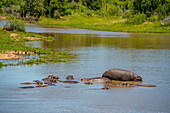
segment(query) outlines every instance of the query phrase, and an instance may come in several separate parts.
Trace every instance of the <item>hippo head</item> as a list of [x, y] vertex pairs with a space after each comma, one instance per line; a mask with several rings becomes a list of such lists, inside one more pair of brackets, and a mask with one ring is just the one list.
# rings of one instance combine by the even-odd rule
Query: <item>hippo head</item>
[[135, 79], [133, 80], [138, 81], [142, 81], [142, 77], [141, 77], [137, 75], [135, 75]]
[[70, 75], [65, 78], [68, 80], [73, 80], [75, 78], [71, 75]]
[[41, 82], [38, 80], [33, 80], [33, 82], [37, 83]]

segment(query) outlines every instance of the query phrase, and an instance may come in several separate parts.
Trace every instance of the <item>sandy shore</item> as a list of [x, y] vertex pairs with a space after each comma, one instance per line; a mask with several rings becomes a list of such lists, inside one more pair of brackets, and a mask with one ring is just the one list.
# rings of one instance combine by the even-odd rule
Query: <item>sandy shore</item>
[[[15, 51], [9, 51], [3, 52], [3, 50], [1, 54], [0, 52], [0, 60], [10, 60], [21, 59], [25, 59], [29, 56], [27, 55], [38, 55], [33, 52], [27, 51], [21, 51], [17, 50]], [[10, 33], [10, 37], [14, 38], [16, 41], [20, 41], [21, 37], [20, 36], [19, 34], [7, 32]], [[37, 37], [25, 37], [27, 36], [23, 37], [22, 38], [27, 39], [31, 41], [35, 41], [41, 39]], [[2, 19], [1, 15], [0, 18], [1, 19]]]
[[6, 20], [6, 17], [0, 16], [0, 20]]
[[[10, 33], [10, 36], [16, 39], [16, 41], [19, 41], [20, 37], [18, 37], [18, 34], [14, 33]], [[33, 41], [39, 40], [41, 38], [35, 37], [23, 37], [23, 38]]]
[[25, 56], [29, 54], [32, 55], [38, 55], [33, 52], [29, 52], [17, 51], [7, 51], [9, 52], [1, 53], [0, 54], [0, 60], [11, 60], [20, 59], [24, 59], [29, 58]]

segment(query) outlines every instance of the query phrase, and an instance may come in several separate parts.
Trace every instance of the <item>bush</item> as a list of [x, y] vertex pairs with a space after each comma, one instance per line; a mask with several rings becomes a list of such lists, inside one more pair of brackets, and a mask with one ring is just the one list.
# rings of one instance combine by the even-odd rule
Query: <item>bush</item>
[[163, 22], [162, 21], [161, 26], [170, 26], [170, 22], [165, 22], [167, 23]]
[[148, 17], [147, 20], [151, 22], [158, 21], [158, 16], [150, 16], [152, 17]]
[[65, 12], [65, 15], [71, 15], [72, 14], [72, 10], [71, 9], [67, 9]]
[[3, 9], [1, 7], [0, 9], [0, 15], [4, 14], [3, 13]]
[[119, 13], [120, 8], [112, 4], [108, 4], [107, 11], [108, 14], [113, 15], [118, 15]]
[[167, 17], [163, 20], [161, 22], [161, 26], [170, 26], [170, 16]]
[[146, 15], [144, 14], [136, 14], [138, 15], [133, 15], [129, 16], [127, 22], [125, 23], [132, 24], [142, 24], [146, 19]]
[[7, 30], [9, 30], [13, 31], [13, 30], [25, 32], [25, 28], [26, 24], [24, 21], [16, 19], [9, 19], [3, 28]]

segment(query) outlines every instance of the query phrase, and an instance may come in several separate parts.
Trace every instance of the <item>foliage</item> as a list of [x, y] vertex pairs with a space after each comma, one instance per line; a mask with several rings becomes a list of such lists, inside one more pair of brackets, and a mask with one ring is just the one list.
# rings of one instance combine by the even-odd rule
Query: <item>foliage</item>
[[159, 21], [158, 16], [154, 15], [152, 16], [147, 18], [147, 21], [151, 22], [158, 21], [158, 19]]
[[4, 27], [4, 29], [13, 31], [13, 30], [25, 32], [25, 28], [26, 24], [24, 21], [16, 19], [13, 18], [12, 20], [12, 18], [8, 20]]
[[[124, 15], [125, 18], [126, 13], [130, 11], [133, 15], [140, 14], [145, 14], [149, 21], [159, 20], [163, 20], [165, 18], [170, 15], [170, 0], [8, 0], [8, 2], [5, 1], [7, 0], [1, 0], [0, 3], [0, 13], [4, 13], [5, 12], [9, 13], [9, 9], [16, 14], [19, 13], [22, 18], [29, 18], [29, 16], [33, 16], [39, 18], [42, 16], [45, 16], [55, 18], [60, 18], [60, 16], [70, 15], [74, 13], [91, 16], [97, 14], [95, 15], [106, 16], [120, 16]], [[11, 8], [16, 6], [16, 8], [11, 9]]]
[[129, 17], [126, 23], [131, 24], [142, 24], [146, 19], [146, 15], [144, 14], [135, 14], [137, 15], [133, 15], [129, 16]]
[[[63, 0], [64, 1], [52, 0], [51, 0], [49, 8], [50, 14], [50, 15], [52, 18], [55, 17], [59, 17], [60, 14], [62, 16], [67, 15], [71, 15], [71, 9], [69, 9], [69, 5], [67, 5], [67, 1]], [[56, 10], [57, 12], [59, 14], [56, 14]]]
[[161, 26], [170, 26], [170, 16], [167, 17], [163, 20], [161, 22]]
[[170, 13], [170, 1], [168, 0], [134, 0], [133, 3], [133, 9], [134, 13], [143, 13], [148, 17], [152, 16], [153, 15], [163, 15], [159, 17], [161, 18], [159, 19], [161, 19], [169, 15]]
[[21, 4], [19, 12], [22, 18], [26, 17], [27, 15], [32, 16], [38, 17], [38, 18], [42, 15], [44, 15], [45, 11], [44, 4], [44, 0], [23, 0], [23, 3]]
[[82, 0], [83, 4], [84, 5], [91, 10], [100, 10], [101, 9], [102, 1], [103, 0]]

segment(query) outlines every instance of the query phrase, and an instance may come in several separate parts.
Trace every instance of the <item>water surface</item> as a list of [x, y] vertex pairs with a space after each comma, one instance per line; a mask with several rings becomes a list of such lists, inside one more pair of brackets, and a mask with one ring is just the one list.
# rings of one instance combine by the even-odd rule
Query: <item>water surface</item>
[[[72, 60], [65, 63], [53, 63], [37, 65], [13, 66], [3, 67], [0, 71], [0, 113], [16, 113], [20, 112], [29, 113], [35, 113], [40, 112], [44, 113], [51, 112], [99, 112], [103, 113], [124, 112], [134, 113], [137, 112], [151, 113], [160, 112], [170, 112], [170, 90], [169, 86], [170, 72], [170, 34], [149, 34], [127, 33], [111, 32], [76, 29], [61, 27], [57, 28], [53, 26], [41, 26], [32, 24], [27, 27], [27, 31], [39, 33], [48, 36], [48, 35], [56, 37], [54, 41], [45, 41], [29, 42], [25, 45], [46, 48], [53, 48], [59, 50], [66, 50], [78, 54], [78, 58]], [[54, 86], [44, 88], [22, 89], [19, 88], [21, 82], [31, 82], [36, 79], [40, 80], [50, 74], [58, 75], [63, 81], [67, 75], [74, 75], [75, 79], [77, 80], [81, 78], [101, 76], [107, 69], [120, 68], [129, 70], [139, 75], [143, 78], [143, 84], [152, 84], [158, 86], [153, 88], [135, 87], [128, 88], [122, 87], [112, 87], [111, 90], [100, 90], [106, 85], [98, 83], [88, 86], [81, 82], [78, 84], [57, 84]]]

